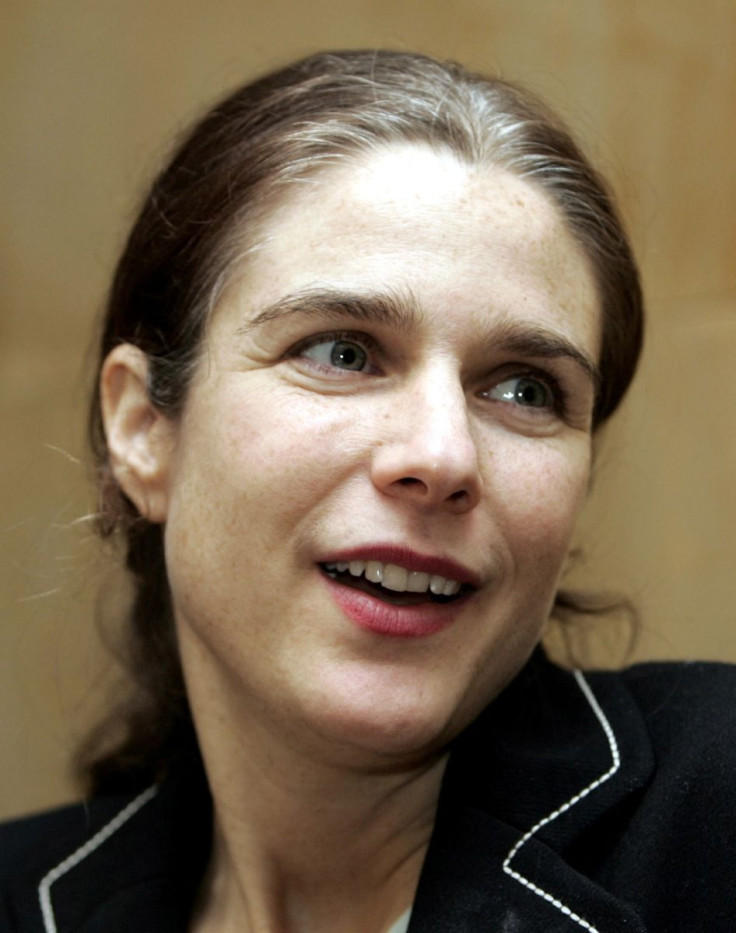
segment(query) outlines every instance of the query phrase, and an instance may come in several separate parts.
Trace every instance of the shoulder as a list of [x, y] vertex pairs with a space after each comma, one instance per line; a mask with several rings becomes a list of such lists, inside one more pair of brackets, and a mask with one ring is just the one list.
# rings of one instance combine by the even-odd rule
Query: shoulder
[[699, 663], [641, 664], [616, 674], [589, 675], [593, 690], [613, 679], [624, 685], [638, 710], [651, 744], [653, 766], [649, 779], [632, 800], [637, 802], [626, 819], [619, 813], [618, 843], [608, 871], [632, 901], [642, 903], [642, 913], [658, 917], [657, 929], [686, 930], [707, 928], [715, 930], [733, 929], [736, 922], [736, 895], [731, 867], [736, 846], [736, 808], [733, 795], [736, 778], [736, 667], [727, 664]]
[[[603, 882], [608, 890], [638, 908], [648, 929], [674, 931], [736, 929], [736, 888], [731, 867], [736, 846], [736, 806], [733, 795], [736, 778], [736, 665], [702, 662], [643, 663], [615, 672], [588, 672], [579, 677], [588, 687], [611, 744], [614, 762], [603, 783], [588, 785], [595, 789], [578, 808], [581, 816], [598, 804], [601, 814], [590, 819], [577, 855], [593, 876]], [[577, 746], [577, 757], [588, 757], [591, 744]], [[588, 864], [591, 851], [599, 860], [595, 866]]]
[[[117, 817], [129, 804], [129, 798], [121, 795], [100, 798], [13, 820], [0, 825], [0, 930], [37, 931], [48, 927], [42, 925], [44, 890], [49, 888], [57, 874], [80, 861], [108, 831], [106, 827], [114, 825]], [[95, 885], [100, 879], [93, 875], [90, 884]]]
[[731, 741], [736, 725], [736, 665], [711, 662], [656, 662], [636, 665], [618, 672], [592, 673], [587, 675], [592, 687], [605, 690], [608, 682], [615, 680], [622, 685], [637, 707], [646, 725], [659, 761], [677, 751], [678, 755], [698, 754], [707, 749], [717, 749], [719, 761], [728, 758], [736, 763], [736, 748]]
[[67, 853], [76, 845], [81, 846], [119, 812], [130, 799], [122, 795], [102, 798], [60, 807], [55, 809], [11, 820], [0, 825], [0, 878], [5, 879], [18, 872], [26, 872], [30, 864], [37, 861], [46, 863], [53, 859], [54, 852]]
[[183, 928], [210, 852], [211, 808], [203, 775], [196, 769], [183, 769], [181, 774], [169, 776], [161, 785], [140, 786], [125, 793], [106, 795], [82, 803], [5, 824], [0, 827], [0, 929], [30, 933], [51, 930], [97, 933], [133, 929], [142, 933]]
[[629, 689], [654, 713], [664, 709], [697, 712], [722, 705], [731, 706], [736, 696], [736, 665], [727, 663], [700, 661], [674, 662], [651, 662], [634, 665], [619, 672]]
[[678, 814], [693, 827], [698, 820], [703, 831], [708, 826], [736, 846], [736, 808], [733, 802], [733, 789], [736, 776], [736, 666], [718, 663], [692, 663], [642, 664], [621, 672], [620, 677], [639, 709], [649, 734], [656, 765], [655, 798], [665, 810]]
[[[704, 929], [722, 931], [736, 929], [736, 885], [730, 868], [736, 848], [736, 807], [732, 801], [736, 776], [736, 750], [730, 738], [736, 725], [736, 668], [722, 664], [645, 664], [614, 672], [574, 671], [554, 665], [539, 653], [460, 740], [447, 767], [442, 828], [450, 825], [454, 841], [444, 843], [450, 865], [457, 861], [465, 874], [483, 864], [483, 879], [498, 877], [497, 887], [521, 912], [527, 893], [531, 912], [541, 890], [550, 905], [558, 901], [586, 918], [585, 929], [642, 929], [683, 933]], [[531, 913], [528, 929], [549, 928]]]

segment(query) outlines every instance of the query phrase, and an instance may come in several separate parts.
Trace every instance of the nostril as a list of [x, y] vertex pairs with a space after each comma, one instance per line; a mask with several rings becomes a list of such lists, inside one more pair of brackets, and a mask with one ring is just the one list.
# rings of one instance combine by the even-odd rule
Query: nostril
[[374, 485], [382, 494], [400, 499], [421, 509], [444, 505], [455, 514], [472, 509], [479, 501], [480, 491], [480, 477], [476, 469], [477, 464], [464, 457], [454, 458], [449, 455], [444, 459], [428, 456], [426, 451], [396, 444], [376, 456], [371, 465], [371, 478]]

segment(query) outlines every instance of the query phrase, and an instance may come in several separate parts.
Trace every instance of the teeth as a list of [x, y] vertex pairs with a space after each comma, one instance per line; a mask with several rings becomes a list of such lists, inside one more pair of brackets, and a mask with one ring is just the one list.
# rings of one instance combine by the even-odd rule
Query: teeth
[[454, 596], [461, 590], [460, 582], [446, 578], [441, 575], [409, 570], [398, 565], [376, 561], [353, 560], [349, 562], [328, 563], [324, 565], [326, 570], [331, 573], [348, 571], [354, 578], [363, 575], [369, 582], [380, 584], [387, 589], [396, 592], [424, 593], [429, 590], [432, 594], [440, 596]]
[[408, 575], [406, 590], [410, 592], [426, 592], [429, 586], [430, 578], [430, 574], [423, 572], [411, 571]]
[[390, 590], [398, 592], [405, 592], [407, 588], [408, 570], [392, 564], [386, 564], [384, 570], [382, 582], [383, 586]]
[[445, 578], [439, 575], [432, 575], [430, 579], [429, 590], [436, 595], [443, 595], [444, 592]]
[[374, 583], [382, 583], [383, 577], [383, 570], [384, 566], [383, 563], [376, 561], [367, 561], [365, 569], [365, 576], [368, 581]]

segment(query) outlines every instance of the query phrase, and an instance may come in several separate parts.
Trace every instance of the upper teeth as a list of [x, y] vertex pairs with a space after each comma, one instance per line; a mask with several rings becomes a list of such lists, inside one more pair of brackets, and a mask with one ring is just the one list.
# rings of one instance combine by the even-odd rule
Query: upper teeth
[[442, 575], [410, 570], [394, 564], [375, 561], [355, 560], [348, 562], [325, 563], [325, 569], [329, 572], [349, 572], [352, 576], [359, 577], [363, 575], [371, 582], [380, 584], [387, 589], [398, 592], [423, 593], [429, 591], [435, 595], [452, 596], [457, 594], [462, 586], [460, 582], [446, 578]]

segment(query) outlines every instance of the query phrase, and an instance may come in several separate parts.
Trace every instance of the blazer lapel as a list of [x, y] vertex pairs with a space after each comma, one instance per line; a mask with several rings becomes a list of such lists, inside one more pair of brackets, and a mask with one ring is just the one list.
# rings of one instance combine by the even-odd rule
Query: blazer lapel
[[460, 819], [437, 825], [422, 875], [408, 933], [567, 933], [625, 931], [646, 933], [646, 927], [633, 909], [575, 870], [550, 848], [533, 837], [513, 864], [513, 874], [506, 871], [507, 857], [519, 838], [519, 829], [469, 809]]
[[192, 904], [210, 852], [211, 817], [210, 802], [200, 767], [194, 766], [169, 779], [160, 790], [154, 786], [133, 796], [100, 798], [40, 819], [57, 821], [59, 830], [27, 868], [14, 889], [9, 907], [18, 933], [102, 933], [123, 929], [143, 933], [183, 933], [187, 928]]
[[409, 933], [443, 933], [480, 931], [497, 933], [581, 933], [605, 933], [622, 930], [644, 933], [645, 925], [632, 907], [608, 891], [596, 878], [625, 812], [652, 774], [653, 757], [646, 727], [628, 692], [616, 677], [584, 676], [560, 670], [538, 654], [509, 689], [493, 703], [458, 743], [451, 756], [440, 801], [438, 817], [418, 889]]
[[[557, 669], [538, 653], [511, 685], [458, 740], [450, 756], [439, 804], [437, 819], [417, 891], [408, 933], [608, 933], [622, 931], [645, 933], [645, 926], [634, 909], [605, 887], [605, 864], [620, 830], [652, 772], [653, 758], [646, 725], [620, 678], [613, 675], [577, 675]], [[200, 768], [185, 769], [154, 796], [147, 795], [113, 808], [112, 802], [93, 804], [88, 819], [79, 807], [79, 830], [54, 840], [43, 869], [28, 871], [28, 889], [13, 906], [19, 930], [100, 933], [122, 927], [146, 933], [185, 929], [190, 905], [209, 852], [210, 808]], [[103, 832], [92, 852], [84, 840]], [[41, 916], [45, 899], [48, 917]]]

